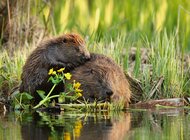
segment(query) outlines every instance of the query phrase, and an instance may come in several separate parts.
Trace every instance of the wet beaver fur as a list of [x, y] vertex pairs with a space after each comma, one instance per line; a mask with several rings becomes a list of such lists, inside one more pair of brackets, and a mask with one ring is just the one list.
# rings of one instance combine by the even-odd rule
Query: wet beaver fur
[[81, 88], [83, 91], [83, 97], [90, 102], [92, 102], [96, 100], [99, 101], [113, 101], [113, 102], [122, 100], [125, 102], [125, 106], [127, 107], [130, 101], [131, 93], [130, 86], [128, 80], [127, 80], [123, 70], [122, 70], [120, 66], [115, 63], [112, 59], [104, 55], [98, 54], [93, 54], [92, 52], [90, 60], [85, 63], [85, 64], [75, 68], [72, 72], [71, 70], [72, 78], [70, 81], [71, 82], [74, 80], [81, 83]]
[[[48, 82], [48, 73], [49, 69], [53, 67], [56, 68], [60, 68], [65, 67], [67, 72], [78, 66], [82, 64], [90, 58], [90, 54], [85, 45], [85, 43], [83, 39], [77, 34], [64, 34], [64, 35], [44, 41], [33, 51], [27, 59], [25, 64], [23, 67], [23, 71], [21, 77], [22, 82], [19, 88], [20, 92], [27, 92], [31, 94], [32, 95], [36, 96], [36, 90], [40, 89], [49, 92], [52, 86], [48, 85], [47, 80]], [[63, 87], [59, 86], [58, 90], [60, 90], [60, 87], [63, 89]]]

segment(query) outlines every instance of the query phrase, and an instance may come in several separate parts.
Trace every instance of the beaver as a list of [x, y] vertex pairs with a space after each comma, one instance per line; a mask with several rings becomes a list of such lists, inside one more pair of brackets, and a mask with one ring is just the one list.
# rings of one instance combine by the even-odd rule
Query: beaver
[[131, 94], [130, 86], [124, 72], [121, 67], [117, 64], [110, 58], [104, 55], [100, 54], [91, 53], [90, 56], [91, 56], [90, 60], [71, 71], [72, 77], [70, 81], [67, 82], [71, 82], [74, 80], [81, 83], [81, 88], [83, 91], [83, 97], [90, 102], [99, 101], [114, 101], [112, 102], [124, 100], [126, 108], [129, 105]]
[[[68, 33], [61, 36], [50, 39], [43, 42], [39, 44], [39, 45], [30, 55], [27, 59], [22, 71], [21, 78], [22, 81], [19, 89], [21, 93], [23, 92], [27, 92], [31, 94], [32, 95], [36, 95], [36, 90], [40, 89], [42, 90], [51, 87], [46, 84], [48, 80], [48, 72], [50, 68], [55, 68], [53, 67], [59, 68], [63, 67], [68, 71], [72, 70], [73, 68], [78, 66], [86, 61], [90, 58], [90, 54], [86, 47], [85, 48], [85, 43], [83, 39], [77, 34], [72, 33]], [[48, 89], [44, 91], [48, 91], [50, 89]]]

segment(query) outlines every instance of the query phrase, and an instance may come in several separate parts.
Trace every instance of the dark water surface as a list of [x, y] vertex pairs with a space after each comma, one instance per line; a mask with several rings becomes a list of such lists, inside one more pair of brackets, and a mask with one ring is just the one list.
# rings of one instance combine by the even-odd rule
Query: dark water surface
[[190, 115], [189, 110], [179, 109], [173, 109], [151, 110], [136, 110], [129, 110], [125, 112], [112, 112], [88, 113], [84, 113], [62, 112], [58, 114], [53, 114], [41, 112], [14, 112], [3, 114], [5, 113], [0, 113], [0, 140], [129, 140], [168, 140], [190, 140]]

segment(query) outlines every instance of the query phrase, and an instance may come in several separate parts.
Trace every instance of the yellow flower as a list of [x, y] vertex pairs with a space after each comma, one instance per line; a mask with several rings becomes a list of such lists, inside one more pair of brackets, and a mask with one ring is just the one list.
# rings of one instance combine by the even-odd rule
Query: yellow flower
[[56, 75], [56, 71], [54, 71], [53, 70], [52, 75]]
[[52, 75], [53, 71], [54, 73], [53, 68], [51, 68], [48, 73], [48, 75]]
[[64, 68], [59, 68], [61, 69], [57, 70], [57, 72], [61, 73], [62, 72], [66, 69]]
[[84, 91], [80, 89], [75, 89], [75, 91], [76, 93]]
[[69, 132], [65, 132], [64, 135], [64, 140], [71, 140], [71, 134]]
[[75, 123], [75, 128], [77, 128], [81, 129], [82, 127], [82, 122], [79, 118]]
[[74, 131], [75, 137], [78, 137], [76, 138], [80, 137], [81, 133], [80, 135], [81, 131], [82, 130], [75, 128]]
[[74, 132], [74, 133], [76, 137], [80, 137], [82, 126], [82, 122], [83, 121], [79, 120], [75, 123]]
[[81, 93], [77, 93], [77, 96], [80, 97], [83, 95]]
[[75, 83], [75, 81], [73, 85], [74, 89], [78, 89], [81, 85], [79, 82]]
[[67, 80], [70, 80], [71, 78], [71, 74], [70, 73], [67, 73], [63, 75], [65, 76]]

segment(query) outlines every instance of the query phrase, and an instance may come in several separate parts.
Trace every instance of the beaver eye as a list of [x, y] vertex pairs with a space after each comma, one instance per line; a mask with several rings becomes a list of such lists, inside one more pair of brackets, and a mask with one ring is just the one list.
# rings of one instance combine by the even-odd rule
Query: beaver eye
[[63, 43], [67, 43], [67, 39], [65, 37], [63, 40]]
[[83, 72], [87, 73], [85, 74], [94, 74], [96, 72], [92, 69], [89, 69]]
[[75, 49], [78, 53], [80, 50], [78, 49], [80, 48], [76, 46]]
[[92, 69], [90, 69], [90, 73], [93, 74], [96, 72]]

